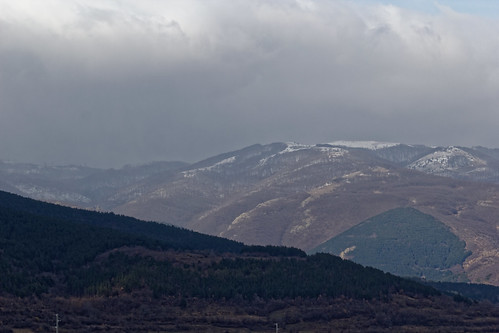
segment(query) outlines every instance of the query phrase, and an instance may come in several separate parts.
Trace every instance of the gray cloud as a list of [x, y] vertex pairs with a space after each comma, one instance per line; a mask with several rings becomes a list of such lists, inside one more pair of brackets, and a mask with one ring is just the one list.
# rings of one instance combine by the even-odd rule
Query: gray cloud
[[0, 159], [109, 166], [163, 159], [195, 160], [252, 143], [290, 140], [313, 143], [344, 139], [369, 139], [413, 143], [499, 146], [499, 111], [499, 45], [497, 20], [458, 13], [441, 6], [438, 14], [428, 14], [387, 5], [357, 5], [344, 1], [188, 1], [79, 1], [75, 0], [15, 1], [0, 0]]

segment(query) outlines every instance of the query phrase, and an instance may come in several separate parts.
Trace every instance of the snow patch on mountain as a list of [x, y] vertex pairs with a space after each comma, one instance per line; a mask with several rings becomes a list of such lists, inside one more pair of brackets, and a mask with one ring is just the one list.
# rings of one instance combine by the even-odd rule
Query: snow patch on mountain
[[[258, 167], [262, 167], [264, 165], [270, 160], [276, 158], [277, 156], [297, 152], [297, 151], [310, 150], [319, 151], [326, 154], [326, 157], [330, 160], [340, 157], [344, 156], [347, 152], [346, 150], [339, 147], [325, 146], [309, 145], [292, 142], [286, 142], [287, 147], [276, 154], [271, 155], [261, 159], [258, 164]], [[320, 163], [320, 160], [312, 163], [313, 164]]]
[[184, 171], [181, 173], [183, 174], [185, 178], [193, 177], [197, 172], [208, 171], [212, 171], [224, 165], [234, 163], [236, 160], [236, 156], [232, 156], [216, 163], [210, 166]]
[[275, 154], [273, 154], [264, 158], [260, 159], [259, 164], [258, 162], [258, 167], [262, 167], [263, 166], [270, 160], [275, 158], [276, 156], [295, 152], [302, 150], [306, 150], [311, 148], [313, 146], [301, 144], [294, 142], [287, 142], [286, 144], [286, 148], [282, 150]]
[[362, 148], [372, 150], [376, 150], [381, 149], [388, 148], [400, 145], [400, 143], [381, 142], [375, 141], [350, 141], [338, 140], [340, 141], [336, 141], [328, 143], [330, 145], [335, 146], [339, 146], [351, 148]]
[[306, 145], [293, 142], [288, 142], [286, 143], [287, 147], [283, 150], [278, 153], [279, 154], [283, 154], [290, 153], [302, 150], [310, 149], [313, 146], [309, 145]]
[[438, 174], [447, 171], [453, 171], [465, 167], [482, 167], [488, 164], [485, 161], [457, 147], [452, 146], [443, 148], [425, 156], [410, 164], [407, 168], [433, 174]]
[[225, 164], [229, 164], [234, 162], [236, 161], [236, 157], [234, 156], [227, 158], [219, 162], [218, 162], [211, 166], [210, 167], [202, 168], [200, 169], [207, 170], [212, 170], [212, 169]]
[[348, 153], [348, 151], [344, 149], [337, 147], [324, 147], [320, 146], [322, 147], [314, 147], [314, 150], [318, 150], [322, 152], [327, 154], [327, 156], [330, 160], [336, 158], [341, 157]]

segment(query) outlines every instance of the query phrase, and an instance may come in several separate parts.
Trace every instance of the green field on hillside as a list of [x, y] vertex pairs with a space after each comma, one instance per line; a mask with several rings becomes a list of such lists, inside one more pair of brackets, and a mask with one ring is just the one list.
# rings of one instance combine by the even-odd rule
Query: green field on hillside
[[315, 248], [311, 252], [323, 252], [335, 254], [367, 266], [371, 266], [397, 275], [423, 277], [430, 280], [443, 281], [465, 281], [466, 277], [457, 269], [471, 253], [465, 249], [465, 243], [452, 233], [447, 226], [430, 215], [421, 212], [413, 208], [398, 208], [386, 212], [369, 219], [355, 226]]

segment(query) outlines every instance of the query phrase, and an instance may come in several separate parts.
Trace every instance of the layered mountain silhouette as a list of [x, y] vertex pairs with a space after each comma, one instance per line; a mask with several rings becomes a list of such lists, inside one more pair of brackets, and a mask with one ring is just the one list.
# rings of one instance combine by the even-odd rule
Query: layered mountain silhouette
[[250, 244], [293, 246], [308, 251], [371, 218], [398, 208], [412, 208], [435, 219], [462, 242], [466, 255], [461, 263], [454, 264], [450, 271], [462, 280], [499, 285], [499, 240], [497, 218], [499, 214], [499, 150], [480, 147], [438, 147], [372, 142], [352, 142], [340, 141], [326, 144], [306, 145], [294, 143], [276, 143], [265, 145], [254, 145], [237, 151], [225, 153], [193, 164], [177, 162], [161, 162], [138, 166], [129, 166], [116, 170], [103, 170], [73, 166], [55, 167], [4, 162], [0, 164], [0, 189], [38, 199], [77, 207], [107, 211], [153, 221], [168, 223]]
[[[130, 217], [73, 208], [37, 201], [0, 191], [0, 313], [2, 332], [29, 332], [54, 330], [53, 322], [63, 331], [121, 332], [128, 331], [236, 332], [245, 331], [263, 332], [274, 328], [275, 322], [288, 331], [315, 331], [342, 330], [388, 332], [404, 330], [454, 332], [464, 328], [479, 332], [492, 332], [498, 323], [497, 306], [477, 301], [484, 299], [497, 302], [498, 288], [494, 286], [434, 283], [442, 292], [416, 281], [399, 277], [328, 254], [307, 255], [299, 249], [273, 246], [252, 246], [159, 223], [140, 221]], [[473, 296], [473, 301], [461, 295]]]

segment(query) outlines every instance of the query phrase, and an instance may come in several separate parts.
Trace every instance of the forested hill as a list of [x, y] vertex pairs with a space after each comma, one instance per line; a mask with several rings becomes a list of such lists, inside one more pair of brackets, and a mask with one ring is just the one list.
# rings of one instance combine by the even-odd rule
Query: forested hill
[[[3, 213], [7, 210], [13, 213], [22, 213], [24, 216], [31, 215], [31, 219], [42, 217], [45, 219], [70, 222], [73, 224], [80, 224], [103, 228], [108, 228], [120, 231], [124, 233], [136, 236], [144, 236], [150, 239], [160, 241], [165, 246], [177, 249], [206, 250], [212, 250], [220, 252], [239, 252], [245, 247], [242, 243], [233, 241], [218, 237], [207, 235], [181, 228], [154, 222], [146, 222], [138, 220], [134, 218], [123, 216], [112, 213], [103, 213], [80, 209], [76, 209], [34, 200], [5, 192], [0, 191], [0, 209]], [[80, 240], [84, 242], [87, 238], [83, 233]], [[64, 223], [58, 225], [64, 228]]]
[[[255, 295], [274, 298], [302, 296], [313, 297], [323, 294], [332, 296], [347, 295], [352, 297], [369, 298], [388, 294], [395, 290], [403, 290], [426, 294], [436, 293], [430, 288], [346, 261], [330, 255], [321, 255], [306, 257], [302, 251], [292, 248], [251, 246], [156, 223], [148, 223], [125, 217], [74, 209], [35, 201], [6, 193], [0, 193], [0, 246], [2, 253], [0, 265], [1, 275], [0, 279], [2, 291], [23, 296], [48, 292], [56, 283], [60, 283], [58, 290], [64, 294], [108, 294], [116, 290], [153, 289], [157, 295], [181, 293], [195, 297], [239, 297], [250, 298]], [[195, 257], [201, 253], [217, 259], [207, 260], [184, 260], [186, 252]], [[278, 260], [260, 260], [273, 256], [281, 256]], [[178, 255], [169, 256], [164, 253], [175, 250]], [[172, 265], [172, 262], [184, 262], [181, 266]], [[124, 249], [136, 249], [132, 255]]]
[[131, 331], [239, 332], [244, 329], [262, 333], [277, 322], [296, 326], [297, 330], [324, 331], [325, 327], [375, 328], [379, 332], [391, 331], [393, 325], [401, 328], [410, 324], [418, 331], [436, 327], [443, 332], [452, 332], [461, 327], [475, 327], [479, 322], [482, 332], [488, 332], [499, 324], [496, 310], [493, 306], [475, 305], [441, 295], [436, 289], [328, 254], [307, 255], [294, 248], [250, 246], [169, 226], [145, 222], [112, 214], [97, 213], [38, 202], [0, 192], [0, 325], [5, 332], [26, 331], [50, 331], [55, 312], [63, 315], [65, 330], [118, 332]]

